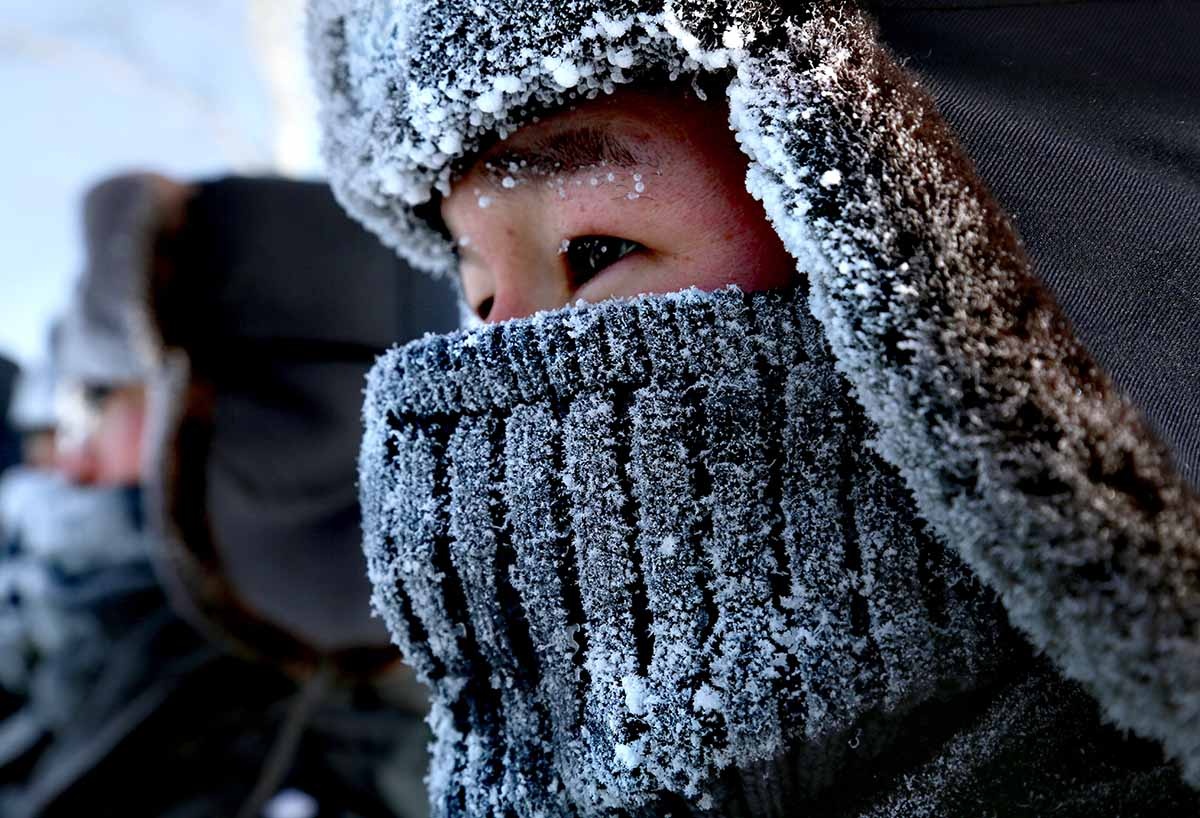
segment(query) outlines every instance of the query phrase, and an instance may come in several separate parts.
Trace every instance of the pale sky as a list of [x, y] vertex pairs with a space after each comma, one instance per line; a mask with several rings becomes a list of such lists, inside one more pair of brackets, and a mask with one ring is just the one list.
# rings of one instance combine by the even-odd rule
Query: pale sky
[[308, 177], [320, 176], [312, 100], [303, 58], [302, 0], [7, 0], [0, 8], [0, 97], [6, 109], [0, 139], [0, 353], [26, 363], [40, 356], [46, 324], [60, 309], [82, 264], [78, 204], [82, 194], [95, 179], [120, 170], [147, 169], [187, 178], [231, 172], [280, 172]]

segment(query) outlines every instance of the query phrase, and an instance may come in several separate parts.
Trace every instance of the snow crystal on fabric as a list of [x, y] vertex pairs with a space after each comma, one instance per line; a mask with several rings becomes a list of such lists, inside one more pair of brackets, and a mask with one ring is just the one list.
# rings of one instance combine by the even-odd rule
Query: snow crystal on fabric
[[[409, 662], [433, 689], [435, 742], [430, 782], [437, 815], [613, 815], [662, 805], [668, 796], [702, 815], [734, 805], [760, 815], [777, 796], [778, 777], [759, 775], [761, 765], [787, 766], [798, 748], [819, 746], [873, 714], [901, 714], [947, 687], [970, 688], [996, 671], [1006, 643], [999, 613], [986, 593], [957, 594], [970, 577], [924, 532], [896, 475], [869, 451], [869, 429], [856, 408], [799, 293], [688, 292], [573, 308], [409, 344], [385, 354], [370, 375], [361, 473], [366, 541], [376, 604]], [[752, 784], [730, 785], [737, 770]]]

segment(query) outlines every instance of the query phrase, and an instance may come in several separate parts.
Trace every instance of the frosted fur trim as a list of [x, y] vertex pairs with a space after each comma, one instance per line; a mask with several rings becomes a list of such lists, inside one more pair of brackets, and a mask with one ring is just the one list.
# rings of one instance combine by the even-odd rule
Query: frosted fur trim
[[668, 808], [698, 815], [774, 816], [785, 791], [815, 794], [843, 770], [887, 746], [899, 717], [921, 703], [987, 683], [1001, 669], [1016, 671], [1002, 614], [956, 559], [924, 532], [899, 478], [869, 451], [869, 428], [848, 393], [801, 295], [689, 292], [545, 313], [506, 324], [413, 342], [382, 357], [369, 378], [361, 472], [365, 538], [375, 604], [408, 661], [433, 691], [431, 794], [437, 815], [610, 815]]
[[[834, 18], [813, 20], [790, 30], [791, 53], [744, 63], [731, 92], [733, 118], [754, 161], [749, 183], [812, 283], [812, 305], [856, 394], [881, 431], [880, 451], [901, 469], [923, 512], [985, 581], [1001, 592], [1011, 619], [1071, 677], [1083, 682], [1117, 724], [1161, 741], [1194, 785], [1200, 781], [1200, 565], [1200, 503], [1170, 462], [1168, 453], [1074, 337], [1063, 315], [1031, 274], [1013, 229], [973, 171], [928, 98], [877, 44], [872, 23], [860, 13], [847, 12]], [[787, 119], [795, 111], [807, 115], [808, 127], [797, 129]]]
[[[881, 452], [902, 471], [925, 515], [980, 576], [1001, 592], [1013, 620], [1071, 677], [1084, 682], [1116, 723], [1161, 741], [1193, 783], [1200, 783], [1200, 565], [1200, 505], [1145, 424], [1075, 339], [1061, 313], [1033, 278], [1010, 223], [989, 195], [927, 97], [878, 44], [870, 19], [847, 2], [812, 2], [810, 18], [781, 23], [775, 39], [753, 26], [724, 25], [734, 16], [774, 5], [697, 3], [672, 11], [662, 4], [566, 3], [562, 13], [537, 4], [491, 3], [477, 16], [470, 3], [318, 2], [313, 4], [313, 48], [324, 99], [326, 148], [335, 187], [346, 206], [418, 266], [445, 272], [453, 263], [451, 248], [411, 207], [448, 183], [455, 157], [465, 156], [486, 134], [517, 128], [530, 102], [545, 105], [564, 98], [564, 85], [554, 82], [553, 60], [584, 55], [580, 18], [600, 12], [639, 23], [613, 40], [602, 23], [591, 24], [602, 57], [571, 63], [581, 77], [613, 77], [609, 45], [629, 46], [633, 61], [622, 77], [665, 64], [682, 70], [733, 70], [729, 93], [732, 122], [751, 161], [748, 183], [812, 284], [812, 307], [868, 415], [881, 429]], [[511, 70], [509, 58], [519, 62], [517, 93], [504, 92], [497, 110], [484, 112], [475, 101]], [[411, 100], [429, 93], [443, 120], [407, 119]], [[462, 25], [482, 38], [451, 51]], [[443, 87], [431, 67], [465, 69]], [[454, 135], [442, 156], [425, 140]], [[521, 46], [513, 39], [528, 29], [533, 36]]]

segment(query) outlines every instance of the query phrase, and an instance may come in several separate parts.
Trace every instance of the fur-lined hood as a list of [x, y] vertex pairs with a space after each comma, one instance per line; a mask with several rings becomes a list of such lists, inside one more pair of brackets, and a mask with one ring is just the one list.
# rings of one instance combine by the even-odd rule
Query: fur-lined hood
[[311, 41], [325, 117], [325, 150], [338, 196], [348, 209], [415, 264], [438, 273], [453, 269], [453, 249], [429, 213], [429, 203], [448, 190], [456, 169], [490, 135], [511, 133], [537, 111], [609, 90], [649, 68], [676, 76], [715, 72], [727, 77], [731, 124], [751, 162], [747, 182], [809, 283], [810, 303], [843, 372], [877, 431], [876, 447], [902, 474], [924, 517], [983, 580], [1001, 595], [1012, 621], [1071, 678], [1084, 684], [1114, 723], [1161, 742], [1194, 785], [1200, 780], [1200, 501], [1172, 463], [1171, 455], [1080, 343], [1055, 302], [1032, 274], [1017, 234], [922, 88], [880, 44], [872, 18], [851, 2], [812, 2], [795, 11], [771, 2], [574, 2], [562, 4], [318, 0], [312, 4]]
[[448, 327], [457, 317], [452, 295], [410, 289], [411, 273], [368, 234], [341, 213], [325, 185], [279, 179], [226, 178], [199, 183], [187, 203], [181, 227], [169, 240], [165, 271], [147, 293], [165, 358], [154, 379], [155, 426], [150, 495], [164, 539], [162, 569], [180, 604], [247, 650], [295, 667], [310, 669], [331, 655], [350, 670], [391, 664], [385, 631], [369, 612], [354, 476], [361, 382], [373, 358], [392, 340]]
[[457, 315], [451, 294], [411, 289], [408, 269], [340, 211], [325, 184], [268, 178], [223, 178], [183, 185], [146, 173], [105, 180], [88, 196], [86, 208], [91, 255], [63, 329], [63, 371], [80, 378], [145, 383], [149, 396], [143, 455], [147, 515], [156, 569], [176, 608], [221, 643], [304, 675], [332, 656], [346, 669], [371, 671], [395, 662], [385, 631], [369, 610], [354, 480], [361, 384], [373, 358], [393, 340], [449, 327]]

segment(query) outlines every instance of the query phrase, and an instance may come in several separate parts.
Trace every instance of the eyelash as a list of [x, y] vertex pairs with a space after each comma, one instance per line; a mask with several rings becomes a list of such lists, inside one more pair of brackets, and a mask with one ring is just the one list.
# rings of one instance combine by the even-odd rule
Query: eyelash
[[573, 289], [582, 286], [605, 269], [632, 254], [645, 249], [640, 243], [618, 237], [602, 235], [590, 235], [573, 238], [565, 243], [566, 262], [571, 279]]

